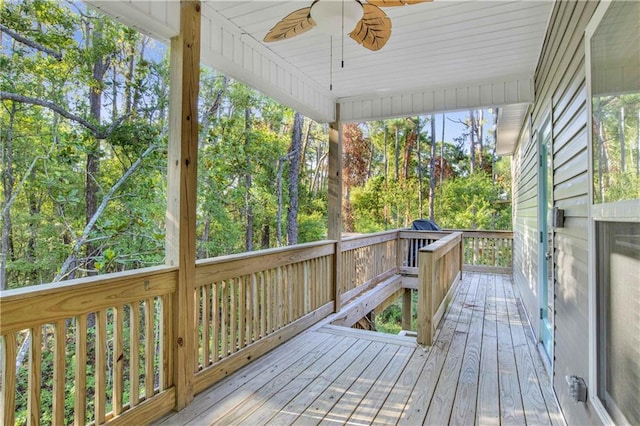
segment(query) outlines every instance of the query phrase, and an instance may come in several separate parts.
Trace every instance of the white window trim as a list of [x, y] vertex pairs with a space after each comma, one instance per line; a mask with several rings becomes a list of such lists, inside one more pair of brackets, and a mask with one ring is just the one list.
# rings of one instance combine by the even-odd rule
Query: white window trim
[[640, 222], [640, 200], [622, 201], [613, 203], [593, 204], [593, 153], [591, 125], [592, 121], [591, 49], [590, 41], [613, 0], [601, 0], [585, 30], [585, 67], [587, 91], [587, 119], [588, 169], [588, 195], [589, 199], [588, 208], [589, 221], [588, 234], [588, 245], [589, 319], [589, 399], [596, 413], [604, 424], [615, 424], [598, 395], [598, 379], [597, 326], [598, 322], [597, 313], [597, 302], [598, 298], [596, 276], [596, 258], [595, 235], [596, 222], [600, 221], [619, 222]]

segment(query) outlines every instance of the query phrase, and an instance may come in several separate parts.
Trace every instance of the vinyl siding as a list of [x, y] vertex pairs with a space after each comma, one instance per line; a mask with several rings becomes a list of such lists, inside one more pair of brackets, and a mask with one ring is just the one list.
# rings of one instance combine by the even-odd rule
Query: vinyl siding
[[549, 113], [552, 119], [554, 206], [565, 209], [565, 226], [556, 230], [554, 238], [555, 280], [554, 316], [555, 320], [553, 373], [555, 391], [568, 424], [596, 424], [601, 423], [590, 404], [576, 404], [569, 397], [565, 376], [577, 375], [589, 382], [588, 263], [588, 192], [589, 188], [587, 138], [587, 91], [585, 71], [584, 30], [598, 4], [596, 1], [558, 1], [554, 6], [545, 43], [534, 80], [537, 100], [532, 109], [533, 129], [534, 138], [521, 141], [515, 153], [514, 181], [514, 281], [520, 291], [533, 328], [538, 333], [538, 319], [537, 262], [538, 257], [537, 224], [537, 147], [536, 130], [541, 128]]

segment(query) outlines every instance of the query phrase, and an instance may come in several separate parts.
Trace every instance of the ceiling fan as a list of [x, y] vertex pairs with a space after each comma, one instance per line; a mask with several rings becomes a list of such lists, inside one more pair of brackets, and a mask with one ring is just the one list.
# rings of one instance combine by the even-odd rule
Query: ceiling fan
[[287, 15], [272, 28], [264, 38], [265, 43], [288, 39], [303, 33], [317, 26], [331, 34], [340, 33], [344, 34], [344, 30], [348, 31], [352, 28], [348, 35], [364, 47], [373, 51], [377, 51], [383, 47], [391, 36], [391, 20], [381, 8], [408, 5], [431, 1], [433, 0], [363, 0], [314, 0], [310, 6], [295, 11]]

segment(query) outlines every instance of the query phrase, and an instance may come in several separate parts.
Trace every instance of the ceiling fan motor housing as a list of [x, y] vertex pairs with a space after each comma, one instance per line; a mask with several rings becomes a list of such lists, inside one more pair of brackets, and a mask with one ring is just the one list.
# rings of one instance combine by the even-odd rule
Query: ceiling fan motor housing
[[311, 18], [315, 21], [317, 29], [326, 34], [334, 36], [341, 36], [352, 31], [363, 16], [363, 8], [361, 4], [358, 0], [316, 0], [313, 4], [310, 12]]

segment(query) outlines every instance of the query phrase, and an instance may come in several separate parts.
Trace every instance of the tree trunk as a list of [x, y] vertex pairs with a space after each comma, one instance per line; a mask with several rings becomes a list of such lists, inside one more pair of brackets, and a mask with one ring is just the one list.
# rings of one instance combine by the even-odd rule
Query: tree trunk
[[[636, 172], [639, 177], [640, 175], [640, 125], [638, 125], [637, 128], [637, 147], [636, 168]], [[637, 122], [640, 124], [640, 109], [638, 112]]]
[[300, 164], [300, 160], [302, 149], [302, 130], [304, 117], [296, 111], [294, 116], [294, 120], [292, 132], [292, 141], [289, 149], [288, 156], [290, 161], [289, 176], [289, 205], [287, 217], [287, 239], [288, 245], [293, 245], [297, 244], [298, 236], [298, 224], [297, 219], [299, 203], [298, 196], [298, 187]]
[[415, 129], [411, 130], [406, 133], [405, 144], [404, 156], [403, 161], [404, 161], [403, 168], [403, 175], [405, 182], [409, 179], [410, 162], [411, 152], [413, 148], [415, 132]]
[[430, 220], [435, 221], [435, 213], [434, 209], [435, 205], [435, 186], [436, 182], [435, 169], [436, 143], [436, 138], [435, 134], [436, 130], [435, 123], [435, 116], [433, 113], [431, 116], [431, 141], [430, 164], [430, 177], [429, 200], [429, 216]]
[[[88, 149], [87, 154], [85, 172], [85, 224], [89, 224], [90, 220], [95, 214], [98, 207], [98, 198], [99, 186], [97, 182], [100, 162], [100, 139], [96, 137]], [[92, 83], [89, 95], [90, 113], [91, 121], [99, 127], [101, 123], [102, 97], [102, 88], [105, 74], [109, 67], [109, 59], [97, 54], [93, 64], [92, 77]], [[95, 275], [94, 265], [96, 256], [99, 256], [99, 249], [90, 242], [87, 242], [85, 246], [86, 259], [85, 264], [88, 275]], [[96, 28], [88, 39], [91, 40], [94, 50], [103, 36], [101, 30], [103, 21], [99, 20], [96, 23]]]
[[270, 246], [270, 228], [269, 224], [265, 223], [262, 228], [261, 245], [261, 249], [268, 249]]
[[248, 106], [245, 110], [245, 144], [244, 148], [245, 156], [245, 174], [244, 178], [245, 184], [245, 209], [246, 221], [245, 244], [246, 251], [249, 252], [253, 250], [253, 213], [251, 197], [252, 177], [252, 168], [250, 152], [251, 110]]
[[[394, 160], [395, 164], [394, 177], [395, 186], [397, 187], [399, 180], [399, 128], [396, 124], [395, 131], [395, 156]], [[392, 219], [394, 228], [399, 228], [399, 207], [397, 201], [392, 208]]]
[[310, 133], [312, 121], [308, 120], [304, 133], [303, 138], [303, 145], [301, 150], [300, 161], [300, 166], [302, 170], [302, 180], [301, 185], [305, 187], [305, 180], [309, 178], [309, 176], [306, 172], [306, 155], [310, 139]]
[[469, 128], [470, 150], [470, 171], [472, 175], [475, 171], [476, 167], [476, 152], [475, 154], [476, 148], [475, 136], [474, 125], [474, 114], [473, 110], [469, 110]]
[[442, 137], [441, 141], [440, 160], [440, 184], [442, 187], [444, 176], [444, 154], [445, 128], [446, 116], [443, 112], [442, 117]]
[[386, 190], [388, 179], [388, 163], [387, 142], [387, 128], [385, 124], [384, 127], [383, 132], [384, 162], [384, 176], [385, 188]]
[[399, 142], [399, 126], [395, 126], [395, 162], [394, 181], [397, 183], [399, 180], [399, 149], [400, 151]]
[[7, 267], [7, 263], [12, 254], [12, 248], [11, 239], [12, 229], [10, 207], [9, 203], [13, 197], [15, 179], [13, 173], [13, 128], [14, 120], [17, 108], [14, 101], [12, 102], [9, 114], [9, 121], [6, 133], [5, 142], [2, 144], [3, 148], [2, 156], [3, 168], [2, 179], [5, 204], [2, 217], [3, 223], [1, 241], [2, 246], [0, 256], [0, 290], [5, 290], [8, 288]]
[[423, 218], [423, 177], [422, 158], [420, 138], [421, 129], [420, 128], [420, 119], [418, 116], [416, 119], [417, 127], [416, 131], [417, 137], [416, 143], [417, 147], [417, 158], [418, 180], [418, 187], [419, 209], [419, 218]]
[[209, 240], [210, 236], [211, 220], [211, 216], [208, 212], [204, 219], [204, 223], [202, 235], [201, 240], [197, 253], [197, 258], [200, 259], [208, 258], [209, 256], [208, 249], [206, 248], [206, 244]]
[[477, 138], [476, 138], [478, 149], [478, 153], [479, 157], [478, 161], [480, 170], [483, 170], [484, 165], [483, 152], [484, 149], [483, 144], [483, 137], [484, 139], [483, 130], [483, 110], [478, 110], [477, 113], [478, 115], [475, 121], [475, 126]]
[[278, 247], [282, 246], [282, 209], [283, 205], [282, 184], [282, 179], [284, 164], [286, 160], [286, 156], [281, 156], [278, 161], [277, 174], [277, 197], [278, 201], [277, 210], [276, 222], [277, 238], [277, 243]]
[[624, 173], [626, 172], [626, 148], [625, 137], [624, 116], [625, 112], [624, 111], [624, 106], [621, 106], [619, 116], [619, 132], [620, 150], [621, 162], [620, 164], [621, 172]]

